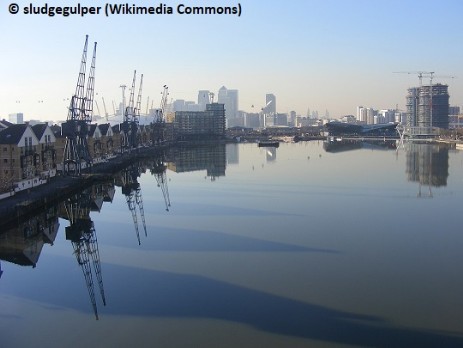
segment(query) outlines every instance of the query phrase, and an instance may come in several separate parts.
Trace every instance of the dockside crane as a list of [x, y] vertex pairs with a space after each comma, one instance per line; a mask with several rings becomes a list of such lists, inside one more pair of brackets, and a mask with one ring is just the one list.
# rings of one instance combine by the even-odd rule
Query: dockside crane
[[94, 81], [96, 54], [96, 50], [97, 42], [94, 43], [93, 55], [89, 78], [87, 82], [87, 92], [84, 96], [88, 38], [88, 34], [86, 36], [76, 88], [74, 95], [72, 96], [68, 112], [67, 121], [62, 124], [62, 131], [66, 139], [63, 157], [63, 173], [77, 175], [81, 174], [82, 165], [89, 168], [92, 164], [92, 160], [89, 152], [87, 140], [88, 129], [92, 119], [93, 109]]
[[159, 109], [156, 109], [154, 116], [154, 121], [152, 124], [152, 136], [151, 134], [153, 144], [159, 144], [165, 140], [165, 125], [167, 110], [167, 99], [169, 94], [167, 85], [164, 85], [163, 88], [160, 105]]
[[[122, 126], [123, 136], [123, 140], [121, 144], [122, 150], [130, 152], [133, 146], [132, 139], [132, 123], [134, 119], [134, 94], [136, 78], [136, 69], [133, 76], [132, 85], [130, 90], [129, 105], [125, 108], [124, 119]], [[123, 89], [125, 89], [125, 85], [124, 87]]]
[[140, 114], [141, 108], [142, 91], [143, 81], [143, 74], [141, 74], [139, 87], [136, 106], [133, 113], [133, 118], [131, 124], [132, 143], [132, 147], [138, 147], [140, 142], [139, 135]]

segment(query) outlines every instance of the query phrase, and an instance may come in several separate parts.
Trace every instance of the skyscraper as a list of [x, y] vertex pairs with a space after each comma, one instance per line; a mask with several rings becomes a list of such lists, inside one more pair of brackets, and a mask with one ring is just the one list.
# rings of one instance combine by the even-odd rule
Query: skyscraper
[[227, 120], [233, 119], [237, 116], [238, 108], [238, 90], [234, 90], [228, 89], [224, 86], [223, 86], [219, 89], [218, 96], [218, 103], [223, 104], [224, 104], [225, 110], [225, 116]]
[[448, 85], [436, 84], [417, 87], [408, 88], [408, 94], [406, 98], [407, 110], [407, 126], [412, 127], [428, 127], [432, 126], [447, 129], [449, 125], [449, 102]]
[[264, 108], [264, 114], [270, 115], [274, 115], [276, 112], [276, 98], [274, 94], [266, 94], [266, 105]]
[[205, 111], [206, 109], [206, 105], [210, 103], [210, 91], [208, 90], [199, 90], [198, 93], [198, 100], [197, 102], [200, 108], [200, 111]]

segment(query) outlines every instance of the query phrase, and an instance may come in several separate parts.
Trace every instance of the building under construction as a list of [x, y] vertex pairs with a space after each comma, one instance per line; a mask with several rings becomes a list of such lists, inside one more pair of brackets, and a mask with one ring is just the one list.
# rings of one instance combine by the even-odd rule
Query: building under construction
[[413, 87], [408, 89], [408, 94], [406, 98], [407, 106], [407, 127], [436, 127], [446, 129], [449, 127], [449, 102], [448, 85], [438, 84], [431, 84], [418, 87]]

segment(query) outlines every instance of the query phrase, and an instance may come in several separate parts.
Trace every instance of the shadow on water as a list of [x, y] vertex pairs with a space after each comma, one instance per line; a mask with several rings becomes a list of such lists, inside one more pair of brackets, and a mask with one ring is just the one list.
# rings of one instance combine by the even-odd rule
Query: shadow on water
[[[249, 325], [257, 329], [275, 334], [324, 341], [333, 343], [375, 347], [463, 347], [463, 337], [446, 333], [395, 326], [380, 318], [341, 311], [318, 305], [299, 301], [270, 294], [195, 275], [177, 274], [159, 271], [145, 270], [113, 265], [105, 265], [108, 305], [101, 312], [102, 321], [107, 315], [149, 317], [186, 318], [202, 318], [223, 320]], [[38, 291], [26, 295], [42, 303], [49, 302], [56, 306], [70, 307], [80, 311], [85, 310], [74, 302], [70, 296], [57, 296], [49, 292]], [[72, 285], [61, 284], [61, 293], [72, 294], [75, 290], [71, 289]], [[20, 288], [14, 296], [20, 296], [26, 289]]]
[[[143, 250], [186, 252], [306, 252], [329, 253], [339, 253], [339, 251], [332, 249], [309, 247], [285, 243], [270, 241], [245, 236], [241, 236], [212, 231], [196, 230], [163, 227], [154, 232], [150, 231], [148, 238], [143, 242]], [[108, 239], [107, 244], [128, 248], [124, 240], [118, 241], [114, 238], [110, 240]], [[114, 231], [118, 226], [111, 226], [108, 230]], [[131, 248], [138, 249], [138, 245]]]

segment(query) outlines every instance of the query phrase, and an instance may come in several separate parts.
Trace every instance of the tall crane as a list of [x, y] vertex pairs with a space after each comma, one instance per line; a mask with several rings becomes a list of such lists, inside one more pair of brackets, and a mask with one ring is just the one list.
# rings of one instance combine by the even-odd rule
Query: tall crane
[[93, 56], [87, 86], [86, 94], [84, 96], [88, 38], [88, 34], [86, 36], [75, 93], [71, 98], [68, 114], [67, 121], [62, 124], [63, 135], [66, 137], [66, 141], [63, 158], [63, 172], [66, 174], [80, 175], [83, 162], [87, 168], [92, 165], [92, 161], [88, 147], [87, 139], [89, 126], [92, 120], [93, 108], [94, 84], [96, 53], [97, 42], [94, 43]]
[[419, 81], [419, 85], [421, 88], [422, 84], [422, 81], [423, 77], [428, 76], [432, 77], [431, 78], [431, 80], [434, 73], [435, 72], [427, 71], [397, 71], [399, 72], [394, 72], [392, 73], [410, 74], [414, 74], [418, 75]]
[[[123, 140], [121, 143], [122, 151], [126, 151], [130, 152], [132, 148], [132, 122], [134, 118], [134, 93], [136, 77], [136, 69], [134, 72], [132, 83], [132, 87], [130, 90], [129, 105], [125, 108], [124, 119], [122, 124]], [[123, 105], [125, 104], [125, 96], [124, 98]], [[124, 87], [120, 86], [125, 90], [125, 84]]]
[[135, 109], [134, 109], [132, 121], [131, 123], [132, 147], [138, 147], [140, 142], [139, 135], [140, 112], [141, 110], [142, 89], [143, 83], [143, 74], [141, 74], [140, 80], [139, 91], [138, 89], [137, 101]]

